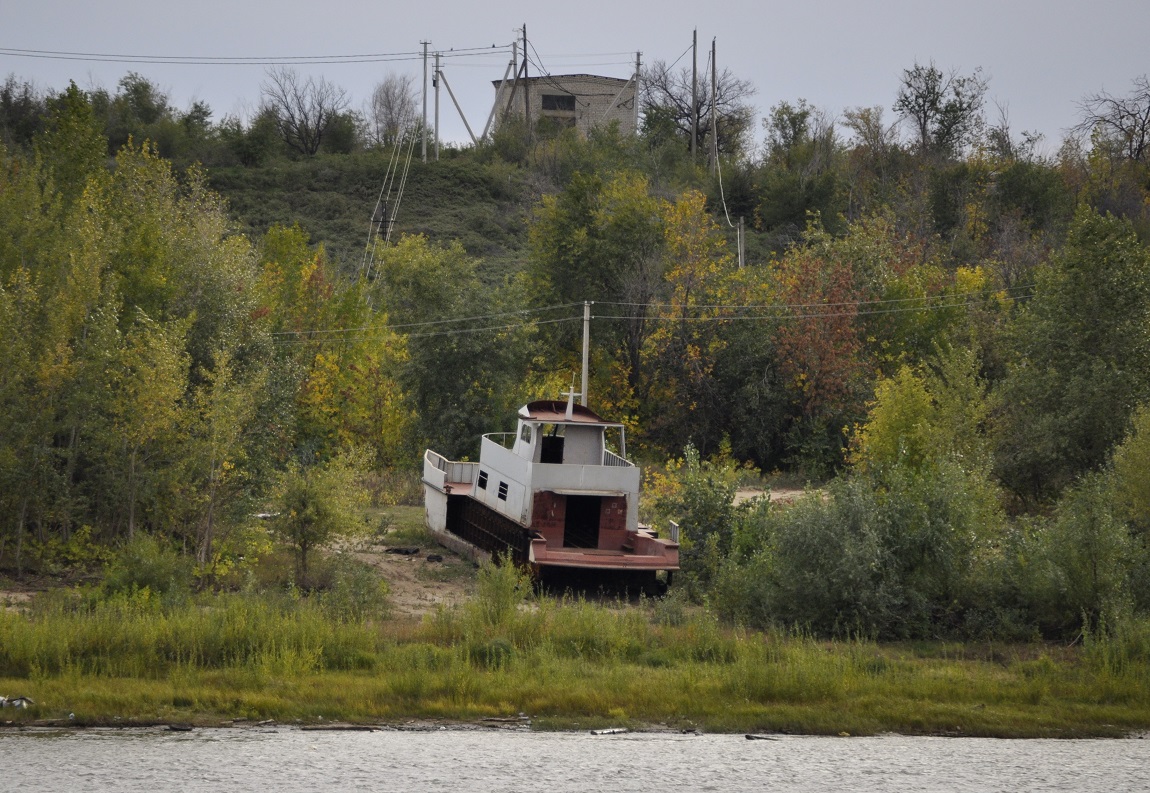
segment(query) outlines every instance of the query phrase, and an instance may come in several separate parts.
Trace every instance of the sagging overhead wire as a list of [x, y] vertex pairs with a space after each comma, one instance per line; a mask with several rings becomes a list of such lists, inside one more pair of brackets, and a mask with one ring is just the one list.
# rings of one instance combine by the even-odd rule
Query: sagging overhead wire
[[[692, 311], [723, 311], [729, 313], [701, 316], [680, 315], [594, 314], [591, 319], [669, 322], [786, 321], [868, 316], [944, 310], [1025, 299], [1033, 294], [1034, 284], [1013, 287], [987, 295], [981, 292], [971, 292], [919, 297], [833, 303], [804, 303], [773, 305], [758, 304], [691, 306]], [[318, 343], [362, 340], [368, 336], [348, 336], [344, 334], [385, 330], [398, 331], [517, 316], [526, 318], [528, 315], [583, 306], [580, 302], [477, 316], [377, 326], [275, 332], [271, 334], [280, 343]], [[523, 324], [501, 324], [462, 328], [457, 327], [405, 333], [408, 338], [425, 338], [522, 329]], [[637, 308], [678, 309], [674, 304], [596, 301], [595, 305]], [[581, 313], [563, 317], [531, 320], [536, 325], [581, 321]], [[747, 310], [766, 313], [734, 313]], [[920, 305], [900, 305], [916, 302]]]
[[[294, 331], [278, 331], [270, 334], [274, 336], [289, 336], [348, 333], [375, 330], [382, 328], [390, 330], [401, 330], [411, 328], [420, 328], [457, 323], [483, 321], [515, 316], [523, 317], [533, 314], [570, 308], [584, 305], [580, 302], [576, 302], [529, 309], [523, 309], [489, 314], [455, 318], [449, 318], [410, 323], [399, 323], [380, 326], [369, 325], [350, 328], [336, 328]], [[464, 328], [461, 332], [471, 332]]]
[[[199, 56], [149, 55], [62, 51], [14, 48], [0, 48], [0, 55], [19, 57], [60, 60], [73, 60], [99, 62], [175, 65], [225, 65], [229, 66], [250, 65], [262, 66], [279, 65], [329, 65], [423, 60], [423, 55], [421, 51], [340, 55], [299, 56], [295, 55], [271, 56]], [[488, 53], [503, 58], [502, 50], [511, 44], [484, 47], [454, 48], [440, 53], [442, 57], [478, 57]]]
[[969, 307], [992, 302], [1011, 302], [1023, 299], [1029, 295], [1004, 295], [1000, 294], [973, 299], [956, 296], [938, 296], [942, 299], [950, 298], [946, 302], [902, 307], [850, 310], [848, 306], [860, 304], [811, 304], [810, 309], [822, 305], [827, 308], [838, 307], [844, 310], [767, 314], [742, 314], [732, 313], [707, 316], [676, 315], [595, 315], [593, 319], [628, 320], [640, 320], [660, 322], [723, 322], [753, 320], [791, 321], [796, 320], [870, 316], [951, 309]]
[[[389, 239], [391, 228], [394, 224], [395, 212], [388, 211], [400, 156], [405, 138], [409, 133], [413, 141], [416, 135], [403, 130], [393, 146], [378, 197], [369, 222], [367, 239], [359, 276], [369, 280], [375, 260], [375, 250], [374, 240], [387, 225], [385, 239]], [[411, 156], [409, 150], [408, 161]]]
[[[429, 331], [404, 334], [408, 339], [463, 335], [485, 332], [497, 332], [519, 330], [525, 326], [521, 323], [513, 324], [495, 325], [467, 328], [456, 328], [438, 331]], [[367, 335], [320, 338], [305, 337], [297, 338], [278, 338], [273, 341], [277, 343], [299, 344], [310, 343], [324, 343], [361, 341], [371, 337]], [[536, 326], [569, 322], [582, 321], [582, 314], [558, 318], [537, 320], [532, 323]], [[393, 330], [399, 326], [386, 325], [374, 328], [369, 326], [357, 330], [361, 331], [374, 330]]]
[[[785, 310], [799, 309], [881, 305], [938, 300], [948, 300], [964, 297], [974, 297], [985, 296], [980, 290], [945, 294], [920, 296], [901, 298], [886, 298], [871, 300], [859, 300], [834, 303], [751, 304], [701, 304], [690, 307], [696, 310], [731, 310], [754, 309]], [[671, 309], [679, 309], [679, 305], [668, 303], [654, 303], [595, 301], [595, 305], [603, 305], [640, 308]], [[1022, 284], [996, 291], [995, 295], [1005, 294], [1012, 299], [1030, 296], [1037, 284]], [[1015, 291], [1024, 293], [1011, 296]]]

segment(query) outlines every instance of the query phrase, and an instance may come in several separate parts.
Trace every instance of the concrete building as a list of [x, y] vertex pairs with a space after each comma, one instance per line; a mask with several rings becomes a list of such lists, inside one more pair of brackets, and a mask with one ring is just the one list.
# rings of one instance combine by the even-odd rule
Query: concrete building
[[552, 75], [517, 80], [493, 81], [496, 89], [496, 127], [505, 114], [526, 115], [533, 126], [543, 119], [549, 119], [562, 126], [576, 127], [585, 136], [595, 127], [617, 121], [622, 134], [634, 134], [637, 128], [636, 80], [582, 74]]

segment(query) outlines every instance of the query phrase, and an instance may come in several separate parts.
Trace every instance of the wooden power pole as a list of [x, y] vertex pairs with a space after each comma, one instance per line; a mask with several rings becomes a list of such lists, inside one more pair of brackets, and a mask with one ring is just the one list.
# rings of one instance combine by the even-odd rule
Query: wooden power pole
[[692, 95], [691, 118], [691, 142], [690, 147], [693, 163], [697, 158], [698, 108], [697, 51], [697, 27], [693, 32], [692, 55]]

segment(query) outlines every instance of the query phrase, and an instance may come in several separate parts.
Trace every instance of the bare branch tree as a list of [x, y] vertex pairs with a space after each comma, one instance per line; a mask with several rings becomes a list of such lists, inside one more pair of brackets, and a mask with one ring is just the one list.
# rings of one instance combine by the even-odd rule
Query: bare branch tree
[[843, 125], [854, 133], [853, 142], [855, 146], [865, 149], [871, 157], [884, 163], [897, 148], [899, 139], [897, 122], [887, 125], [883, 118], [884, 108], [878, 105], [871, 107], [856, 107], [845, 110], [843, 116]]
[[1043, 134], [1024, 130], [1021, 134], [1021, 140], [1017, 141], [1013, 137], [1010, 125], [1009, 110], [1007, 106], [996, 101], [995, 105], [998, 112], [998, 121], [986, 127], [986, 145], [989, 151], [998, 157], [1005, 160], [1033, 161], [1039, 145], [1043, 138]]
[[266, 79], [261, 85], [263, 107], [272, 112], [281, 136], [290, 147], [306, 155], [314, 155], [319, 149], [324, 137], [328, 133], [337, 117], [348, 108], [348, 99], [346, 91], [321, 77], [318, 81], [311, 77], [302, 79], [293, 68], [278, 67], [268, 70]]
[[1126, 159], [1144, 163], [1150, 155], [1150, 78], [1146, 75], [1134, 78], [1132, 91], [1126, 97], [1116, 97], [1104, 91], [1089, 95], [1079, 103], [1083, 116], [1082, 121], [1072, 129], [1076, 132], [1085, 135], [1097, 132], [1106, 140], [1116, 145]]
[[367, 118], [371, 140], [376, 145], [390, 145], [396, 143], [402, 134], [417, 127], [419, 119], [417, 106], [418, 100], [415, 89], [415, 79], [412, 75], [388, 73], [382, 82], [378, 83], [375, 87], [365, 112]]
[[[674, 129], [676, 136], [690, 144], [692, 115], [692, 83], [690, 71], [685, 68], [675, 73], [661, 61], [656, 61], [644, 69], [642, 77], [641, 105], [647, 127], [666, 125]], [[747, 136], [753, 125], [754, 108], [746, 101], [757, 92], [750, 81], [738, 79], [727, 68], [717, 75], [715, 111], [717, 118], [718, 151], [730, 155], [745, 150]], [[698, 123], [696, 145], [701, 149], [716, 122], [712, 118], [712, 106], [709, 80], [700, 80], [697, 103]]]

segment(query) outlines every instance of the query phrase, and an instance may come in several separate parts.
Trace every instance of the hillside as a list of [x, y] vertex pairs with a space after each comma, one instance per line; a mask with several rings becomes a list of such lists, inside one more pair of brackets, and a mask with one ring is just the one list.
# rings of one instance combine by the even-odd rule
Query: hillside
[[[388, 158], [375, 150], [347, 155], [330, 155], [301, 160], [277, 160], [262, 167], [217, 167], [208, 169], [209, 183], [227, 199], [231, 213], [250, 238], [259, 239], [272, 224], [290, 225], [299, 223], [314, 243], [323, 243], [330, 257], [344, 268], [358, 266], [367, 237], [369, 221], [387, 172]], [[526, 238], [526, 216], [530, 201], [521, 172], [504, 164], [482, 164], [471, 158], [453, 158], [434, 163], [412, 162], [398, 215], [395, 234], [420, 234], [443, 244], [457, 239], [469, 254], [494, 262], [517, 262]]]

